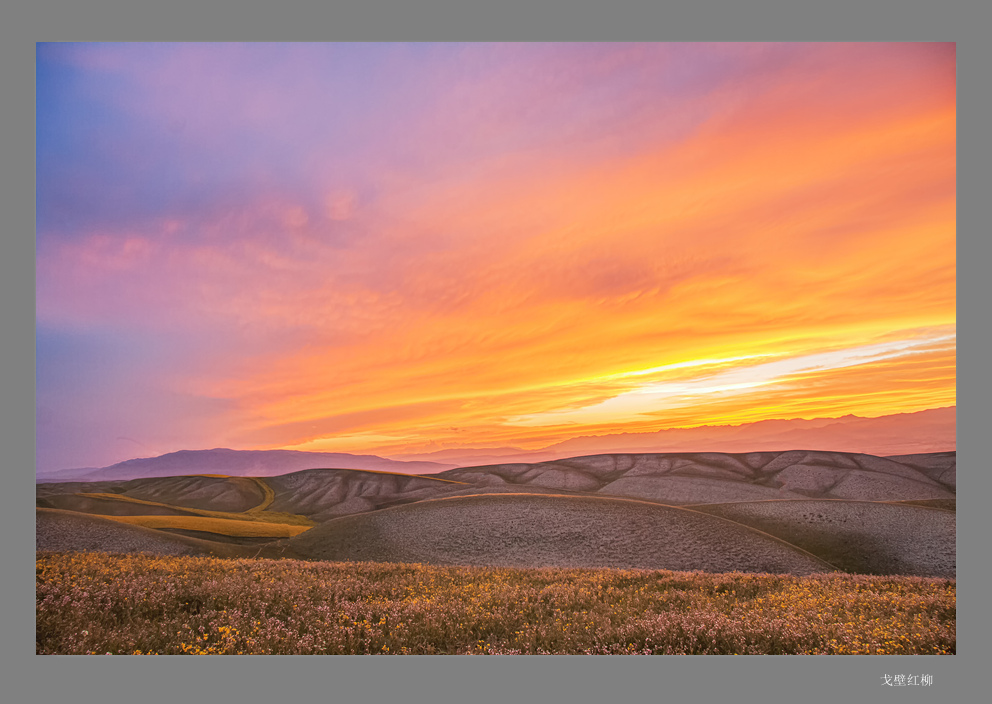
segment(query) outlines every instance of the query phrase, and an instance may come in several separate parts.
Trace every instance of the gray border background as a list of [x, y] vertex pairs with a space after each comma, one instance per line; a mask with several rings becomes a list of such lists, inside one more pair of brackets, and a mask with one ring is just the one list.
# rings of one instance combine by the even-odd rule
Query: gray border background
[[[983, 432], [987, 432], [989, 377], [981, 367], [983, 349], [988, 350], [988, 286], [982, 271], [989, 254], [989, 138], [981, 139], [978, 127], [989, 124], [988, 49], [981, 32], [992, 25], [992, 14], [976, 2], [833, 1], [798, 7], [793, 2], [692, 2], [690, 7], [671, 9], [654, 2], [499, 1], [468, 8], [465, 3], [364, 0], [349, 7], [303, 3], [170, 2], [140, 7], [124, 1], [35, 2], [6, 6], [0, 31], [2, 202], [0, 228], [0, 449], [5, 491], [0, 492], [4, 566], [0, 574], [0, 679], [4, 700], [15, 702], [212, 702], [263, 703], [299, 700], [318, 702], [698, 702], [981, 701], [989, 658], [985, 640], [992, 612], [983, 601], [989, 579], [988, 515], [983, 503], [990, 495], [990, 470], [978, 455]], [[959, 390], [959, 453], [961, 494], [958, 513], [958, 654], [953, 656], [553, 657], [173, 657], [168, 658], [35, 656], [33, 586], [29, 576], [33, 558], [34, 382], [34, 77], [35, 41], [263, 40], [272, 41], [507, 40], [542, 41], [955, 41], [958, 45], [958, 306], [958, 378], [968, 380]], [[932, 674], [933, 687], [882, 687], [883, 674]]]

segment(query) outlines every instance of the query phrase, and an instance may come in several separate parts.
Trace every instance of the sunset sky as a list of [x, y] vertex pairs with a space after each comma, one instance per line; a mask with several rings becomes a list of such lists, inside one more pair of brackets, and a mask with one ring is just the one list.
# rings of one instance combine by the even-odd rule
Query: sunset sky
[[454, 447], [542, 447], [569, 437], [784, 418], [885, 415], [955, 405], [955, 45], [954, 44], [618, 44], [38, 45], [37, 60], [37, 469], [96, 466], [178, 450], [220, 447], [398, 454]]

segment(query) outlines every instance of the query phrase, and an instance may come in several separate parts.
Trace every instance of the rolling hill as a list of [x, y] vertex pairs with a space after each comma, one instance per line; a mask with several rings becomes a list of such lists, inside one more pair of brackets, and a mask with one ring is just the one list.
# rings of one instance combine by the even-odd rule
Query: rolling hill
[[412, 562], [434, 564], [521, 567], [601, 567], [653, 569], [760, 572], [806, 574], [835, 570], [831, 565], [784, 542], [737, 524], [692, 511], [625, 499], [560, 495], [501, 494], [438, 499], [332, 520], [287, 541], [292, 551], [312, 559], [342, 561]]
[[266, 532], [243, 521], [282, 526], [261, 549], [311, 559], [421, 561], [454, 564], [661, 567], [676, 569], [806, 572], [838, 569], [855, 573], [954, 576], [956, 453], [950, 452], [889, 457], [823, 451], [740, 453], [604, 454], [535, 463], [513, 463], [456, 468], [428, 475], [354, 469], [316, 468], [267, 477], [198, 475], [36, 485], [38, 510], [89, 517], [100, 515], [146, 526], [161, 526], [160, 535], [219, 542], [265, 543]]

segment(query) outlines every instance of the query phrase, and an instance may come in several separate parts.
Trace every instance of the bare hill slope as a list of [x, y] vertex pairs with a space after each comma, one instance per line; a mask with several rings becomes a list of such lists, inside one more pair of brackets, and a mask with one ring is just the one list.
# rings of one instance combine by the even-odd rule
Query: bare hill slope
[[316, 521], [326, 520], [342, 515], [371, 511], [387, 507], [445, 495], [467, 488], [468, 484], [450, 479], [385, 472], [337, 469], [313, 469], [266, 479], [276, 496], [270, 510], [304, 515]]
[[883, 575], [894, 574], [956, 578], [956, 521], [953, 512], [903, 504], [826, 500], [798, 501], [785, 500], [719, 504], [693, 507], [696, 510], [723, 517], [768, 533], [806, 550], [848, 572]]
[[[65, 496], [74, 494], [77, 499], [94, 498], [80, 495], [91, 494], [117, 495], [127, 498], [168, 504], [177, 508], [241, 512], [256, 506], [264, 500], [264, 494], [258, 482], [250, 478], [194, 475], [192, 476], [156, 477], [119, 481], [79, 482], [36, 485], [36, 497], [64, 502], [66, 508], [72, 508]], [[106, 500], [104, 504], [124, 503]], [[83, 507], [74, 510], [88, 510]]]
[[893, 456], [886, 458], [920, 470], [928, 476], [937, 481], [952, 488], [956, 488], [956, 451], [947, 452]]
[[861, 454], [817, 451], [735, 453], [617, 454], [594, 455], [534, 464], [504, 464], [448, 470], [433, 476], [484, 485], [542, 486], [548, 488], [641, 498], [677, 505], [770, 499], [830, 498], [860, 500], [946, 499], [954, 497], [953, 483], [944, 483], [938, 479], [954, 472], [945, 468], [938, 473], [890, 459]]
[[287, 541], [292, 552], [316, 559], [343, 561], [374, 561], [529, 567], [601, 567], [808, 574], [833, 570], [832, 566], [781, 541], [735, 523], [692, 511], [625, 499], [552, 495], [493, 494], [432, 500], [329, 521]]

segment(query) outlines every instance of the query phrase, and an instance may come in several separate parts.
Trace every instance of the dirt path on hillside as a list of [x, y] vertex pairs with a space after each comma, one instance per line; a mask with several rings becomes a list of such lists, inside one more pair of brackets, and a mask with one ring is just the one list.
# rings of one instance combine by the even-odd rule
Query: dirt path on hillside
[[255, 477], [243, 477], [253, 482], [260, 488], [263, 493], [263, 501], [258, 505], [243, 512], [245, 513], [259, 513], [265, 511], [273, 502], [275, 498], [274, 490], [267, 484], [263, 478]]

